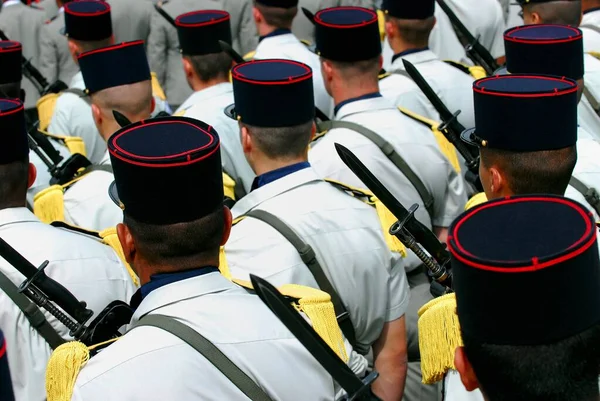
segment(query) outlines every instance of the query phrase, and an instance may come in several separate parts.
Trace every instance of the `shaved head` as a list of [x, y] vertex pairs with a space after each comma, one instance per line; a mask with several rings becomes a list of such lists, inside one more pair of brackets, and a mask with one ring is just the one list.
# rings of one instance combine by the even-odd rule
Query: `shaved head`
[[388, 32], [389, 39], [394, 39], [390, 36], [397, 36], [404, 42], [416, 47], [424, 47], [428, 46], [429, 38], [431, 32], [437, 20], [433, 16], [429, 18], [421, 20], [415, 19], [400, 19], [386, 15], [386, 22], [391, 23], [394, 28], [393, 32]]
[[91, 95], [92, 103], [98, 106], [105, 114], [112, 115], [112, 110], [118, 111], [126, 116], [131, 120], [134, 121], [148, 118], [152, 112], [152, 93], [151, 80], [110, 88], [100, 91]]
[[[581, 1], [554, 1], [542, 3], [530, 3], [523, 6], [525, 24], [537, 23], [566, 25], [578, 27], [581, 21], [582, 13], [582, 8]], [[539, 16], [539, 20], [534, 20], [533, 14], [537, 14]]]

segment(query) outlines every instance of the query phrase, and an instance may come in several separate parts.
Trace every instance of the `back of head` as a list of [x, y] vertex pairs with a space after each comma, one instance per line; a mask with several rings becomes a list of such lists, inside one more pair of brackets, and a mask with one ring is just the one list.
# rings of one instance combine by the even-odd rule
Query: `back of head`
[[416, 2], [404, 2], [389, 0], [385, 0], [381, 5], [386, 17], [386, 22], [390, 23], [392, 28], [386, 26], [386, 32], [391, 45], [402, 45], [402, 51], [414, 48], [423, 48], [428, 46], [429, 38], [431, 32], [436, 22], [434, 15], [435, 1], [429, 0], [424, 0]]
[[476, 206], [457, 218], [450, 227], [449, 246], [457, 310], [464, 346], [456, 351], [456, 366], [467, 389], [480, 388], [488, 401], [590, 401], [599, 399], [598, 377], [600, 367], [600, 258], [598, 253], [597, 232], [592, 215], [579, 203], [561, 196], [541, 195], [528, 195], [502, 198]]
[[293, 0], [279, 1], [275, 2], [271, 0], [253, 0], [254, 7], [258, 10], [265, 24], [271, 27], [286, 29], [291, 29], [293, 21], [297, 14], [298, 10], [298, 0]]
[[152, 112], [152, 88], [150, 79], [140, 82], [107, 88], [94, 93], [91, 96], [92, 103], [98, 106], [108, 118], [112, 118], [112, 111], [115, 110], [125, 115], [132, 121], [137, 121], [148, 118]]
[[[578, 27], [581, 21], [582, 12], [581, 1], [577, 0], [562, 0], [560, 1], [554, 1], [532, 2], [525, 5], [524, 11], [524, 18], [526, 23], [531, 23], [533, 22], [547, 24], [568, 25], [574, 27]], [[530, 21], [529, 19], [534, 13], [538, 16], [538, 21]]]
[[29, 152], [27, 136], [25, 128], [24, 107], [20, 101], [15, 99], [0, 99], [0, 124], [2, 125], [3, 139], [0, 149], [0, 209], [12, 207], [21, 207], [25, 206], [26, 193], [28, 188], [29, 170]]

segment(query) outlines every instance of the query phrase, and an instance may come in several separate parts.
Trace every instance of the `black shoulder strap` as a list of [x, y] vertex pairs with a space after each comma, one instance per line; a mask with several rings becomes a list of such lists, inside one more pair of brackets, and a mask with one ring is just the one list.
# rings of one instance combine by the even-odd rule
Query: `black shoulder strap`
[[575, 188], [579, 192], [582, 194], [590, 206], [600, 215], [600, 195], [596, 189], [588, 186], [578, 179], [572, 176], [569, 184]]
[[356, 338], [354, 328], [349, 315], [339, 295], [327, 277], [322, 267], [316, 257], [314, 249], [308, 244], [291, 228], [276, 216], [263, 210], [255, 210], [246, 213], [246, 216], [254, 218], [263, 222], [269, 225], [277, 231], [292, 244], [315, 279], [320, 289], [330, 295], [336, 314], [339, 325], [346, 338], [354, 348], [356, 345]]
[[88, 95], [87, 93], [80, 89], [76, 88], [69, 88], [61, 92], [64, 93], [69, 93], [74, 94], [81, 98], [89, 104], [91, 104], [91, 99]]
[[7, 276], [0, 272], [0, 287], [23, 313], [31, 325], [46, 341], [52, 349], [55, 349], [62, 344], [66, 342], [55, 330], [46, 319], [39, 307], [29, 300], [26, 296], [19, 292], [18, 288]]
[[379, 147], [386, 156], [402, 173], [410, 182], [417, 191], [423, 203], [431, 218], [433, 218], [433, 213], [434, 199], [422, 181], [399, 154], [395, 150], [391, 144], [378, 134], [362, 125], [347, 121], [328, 121], [317, 124], [317, 132], [328, 131], [335, 128], [342, 128], [354, 131], [362, 135]]
[[112, 165], [108, 164], [109, 165], [91, 165], [86, 168], [83, 173], [83, 174], [87, 174], [96, 171], [102, 171], [107, 172], [113, 174], [113, 170]]
[[449, 65], [456, 68], [457, 69], [470, 76], [471, 76], [471, 73], [468, 67], [468, 66], [462, 64], [458, 62], [451, 60], [444, 60], [442, 61]]
[[258, 386], [250, 377], [237, 366], [211, 342], [195, 330], [171, 317], [155, 314], [151, 314], [145, 316], [134, 325], [133, 329], [143, 326], [150, 326], [162, 329], [174, 335], [192, 347], [202, 355], [220, 371], [241, 391], [252, 401], [272, 401], [272, 398], [267, 395], [265, 391]]
[[586, 28], [594, 31], [599, 34], [600, 34], [600, 27], [590, 24], [583, 24], [578, 27], [580, 28]]

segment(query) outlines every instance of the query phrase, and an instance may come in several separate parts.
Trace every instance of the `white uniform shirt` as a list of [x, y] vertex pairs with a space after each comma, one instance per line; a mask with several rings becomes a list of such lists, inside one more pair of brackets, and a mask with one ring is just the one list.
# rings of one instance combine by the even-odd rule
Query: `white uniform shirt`
[[[335, 150], [334, 144], [339, 143], [350, 149], [407, 209], [416, 202], [420, 206], [415, 215], [417, 219], [427, 226], [447, 227], [463, 211], [467, 198], [464, 180], [453, 168], [441, 152], [430, 130], [400, 113], [386, 98], [372, 98], [350, 102], [342, 106], [336, 115], [336, 120], [349, 121], [360, 124], [374, 131], [387, 140], [421, 179], [434, 198], [433, 221], [430, 217], [419, 194], [409, 181], [375, 144], [360, 134], [346, 129], [334, 129], [313, 144], [309, 154], [309, 161], [320, 176], [340, 181], [361, 188], [366, 187], [342, 161]], [[410, 252], [407, 261], [407, 271], [420, 264]]]
[[[594, 188], [600, 194], [600, 143], [591, 137], [592, 136], [580, 127], [578, 135], [577, 148], [577, 162], [573, 174], [573, 176], [590, 188]], [[596, 211], [591, 207], [585, 199], [584, 195], [570, 185], [565, 193], [566, 197], [576, 200], [593, 212], [596, 221], [600, 221], [600, 217]]]
[[240, 140], [240, 131], [238, 122], [226, 115], [224, 109], [234, 103], [232, 84], [228, 82], [218, 84], [209, 88], [193, 93], [180, 107], [175, 114], [197, 119], [213, 126], [216, 130], [221, 141], [221, 149], [222, 165], [225, 172], [238, 183], [242, 183], [246, 193], [250, 191], [253, 180], [255, 176], [244, 155]]
[[[465, 127], [475, 127], [474, 109], [472, 85], [474, 81], [473, 77], [454, 67], [442, 61], [429, 49], [409, 53], [396, 58], [391, 67], [389, 72], [398, 71], [405, 72], [403, 60], [407, 60], [414, 65], [444, 103], [452, 112], [461, 110], [458, 120]], [[423, 101], [428, 103], [430, 108], [433, 108], [430, 102], [422, 95]], [[435, 111], [434, 120], [440, 121], [439, 115]]]
[[[580, 28], [583, 32], [584, 46], [584, 50], [587, 52], [600, 52], [600, 32], [596, 31], [600, 29], [600, 9], [596, 8], [590, 10], [583, 13], [583, 17], [580, 24]], [[590, 28], [588, 27], [594, 27], [597, 29]]]
[[333, 101], [327, 92], [323, 82], [319, 57], [308, 49], [306, 45], [304, 44], [291, 33], [286, 33], [264, 37], [258, 44], [254, 58], [257, 59], [273, 59], [277, 58], [298, 61], [307, 65], [313, 70], [313, 81], [315, 104], [324, 114], [331, 117], [333, 110]]
[[[357, 351], [366, 354], [373, 342], [379, 338], [384, 323], [398, 319], [405, 313], [409, 298], [409, 291], [401, 257], [390, 252], [383, 238], [381, 225], [374, 208], [354, 198], [325, 182], [310, 168], [304, 168], [267, 184], [253, 191], [237, 203], [232, 210], [234, 219], [252, 210], [264, 210], [278, 217], [291, 228], [313, 248], [318, 260], [347, 309], [354, 327], [357, 341]], [[302, 261], [298, 252], [289, 241], [269, 225], [254, 218], [246, 218], [234, 226], [225, 248], [229, 268], [233, 277], [248, 280], [251, 273], [267, 279], [276, 286], [291, 283], [319, 288], [312, 274]]]
[[[257, 297], [236, 286], [217, 273], [208, 274], [176, 282], [156, 289], [146, 296], [134, 314], [132, 324], [147, 314], [161, 314], [177, 318], [207, 338], [275, 400], [334, 400], [334, 384], [330, 376]], [[129, 401], [195, 401], [249, 400], [225, 376], [195, 350], [170, 333], [154, 327], [141, 327], [133, 330], [89, 361], [78, 375], [72, 401], [106, 401], [110, 400]]]
[[[62, 93], [57, 100], [51, 122], [48, 128], [48, 132], [58, 135], [78, 137], [82, 138], [86, 147], [87, 158], [94, 164], [99, 163], [107, 150], [106, 143], [100, 135], [94, 121], [89, 100], [72, 93]], [[85, 85], [82, 73], [78, 72], [73, 78], [70, 84], [70, 88], [85, 90]], [[155, 97], [156, 105], [153, 112], [153, 116], [162, 111], [170, 112], [167, 104], [163, 101]]]
[[[83, 235], [56, 228], [42, 223], [27, 208], [11, 208], [0, 210], [0, 236], [34, 265], [38, 266], [47, 259], [50, 263], [45, 270], [47, 275], [60, 283], [73, 293], [75, 297], [86, 302], [88, 307], [96, 313], [100, 312], [111, 302], [115, 300], [128, 301], [135, 289], [124, 266], [111, 248]], [[0, 290], [0, 328], [4, 333], [8, 345], [7, 350], [16, 401], [42, 401], [46, 399], [45, 386], [45, 374], [46, 366], [51, 350], [44, 339], [31, 326], [19, 308]], [[2, 259], [0, 268], [16, 285], [20, 285], [25, 277]], [[69, 330], [45, 311], [46, 318], [62, 337], [68, 338]]]
[[[102, 171], [92, 171], [65, 191], [64, 198], [64, 209], [65, 221], [70, 224], [90, 230], [101, 231], [105, 229], [113, 227], [122, 222], [123, 218], [123, 212], [111, 199], [108, 193], [109, 187], [114, 180], [114, 176], [110, 172]], [[110, 158], [107, 150], [104, 157], [99, 164], [102, 165], [110, 165]]]
[[[600, 118], [585, 95], [583, 95], [578, 107], [578, 118], [580, 126], [588, 132], [593, 135], [594, 138], [600, 140]], [[586, 88], [590, 91], [593, 97], [600, 103], [600, 61], [593, 56], [587, 54], [584, 56], [585, 70], [584, 80]]]

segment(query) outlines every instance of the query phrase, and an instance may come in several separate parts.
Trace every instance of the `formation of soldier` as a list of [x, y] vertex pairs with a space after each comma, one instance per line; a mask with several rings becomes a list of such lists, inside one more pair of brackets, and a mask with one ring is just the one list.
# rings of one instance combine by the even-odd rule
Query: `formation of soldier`
[[171, 0], [163, 2], [148, 0], [4, 0], [0, 9], [0, 249], [0, 401], [225, 400], [588, 401], [599, 400], [600, 328], [600, 258], [597, 238], [600, 203], [600, 0], [518, 0], [518, 5], [496, 0]]

